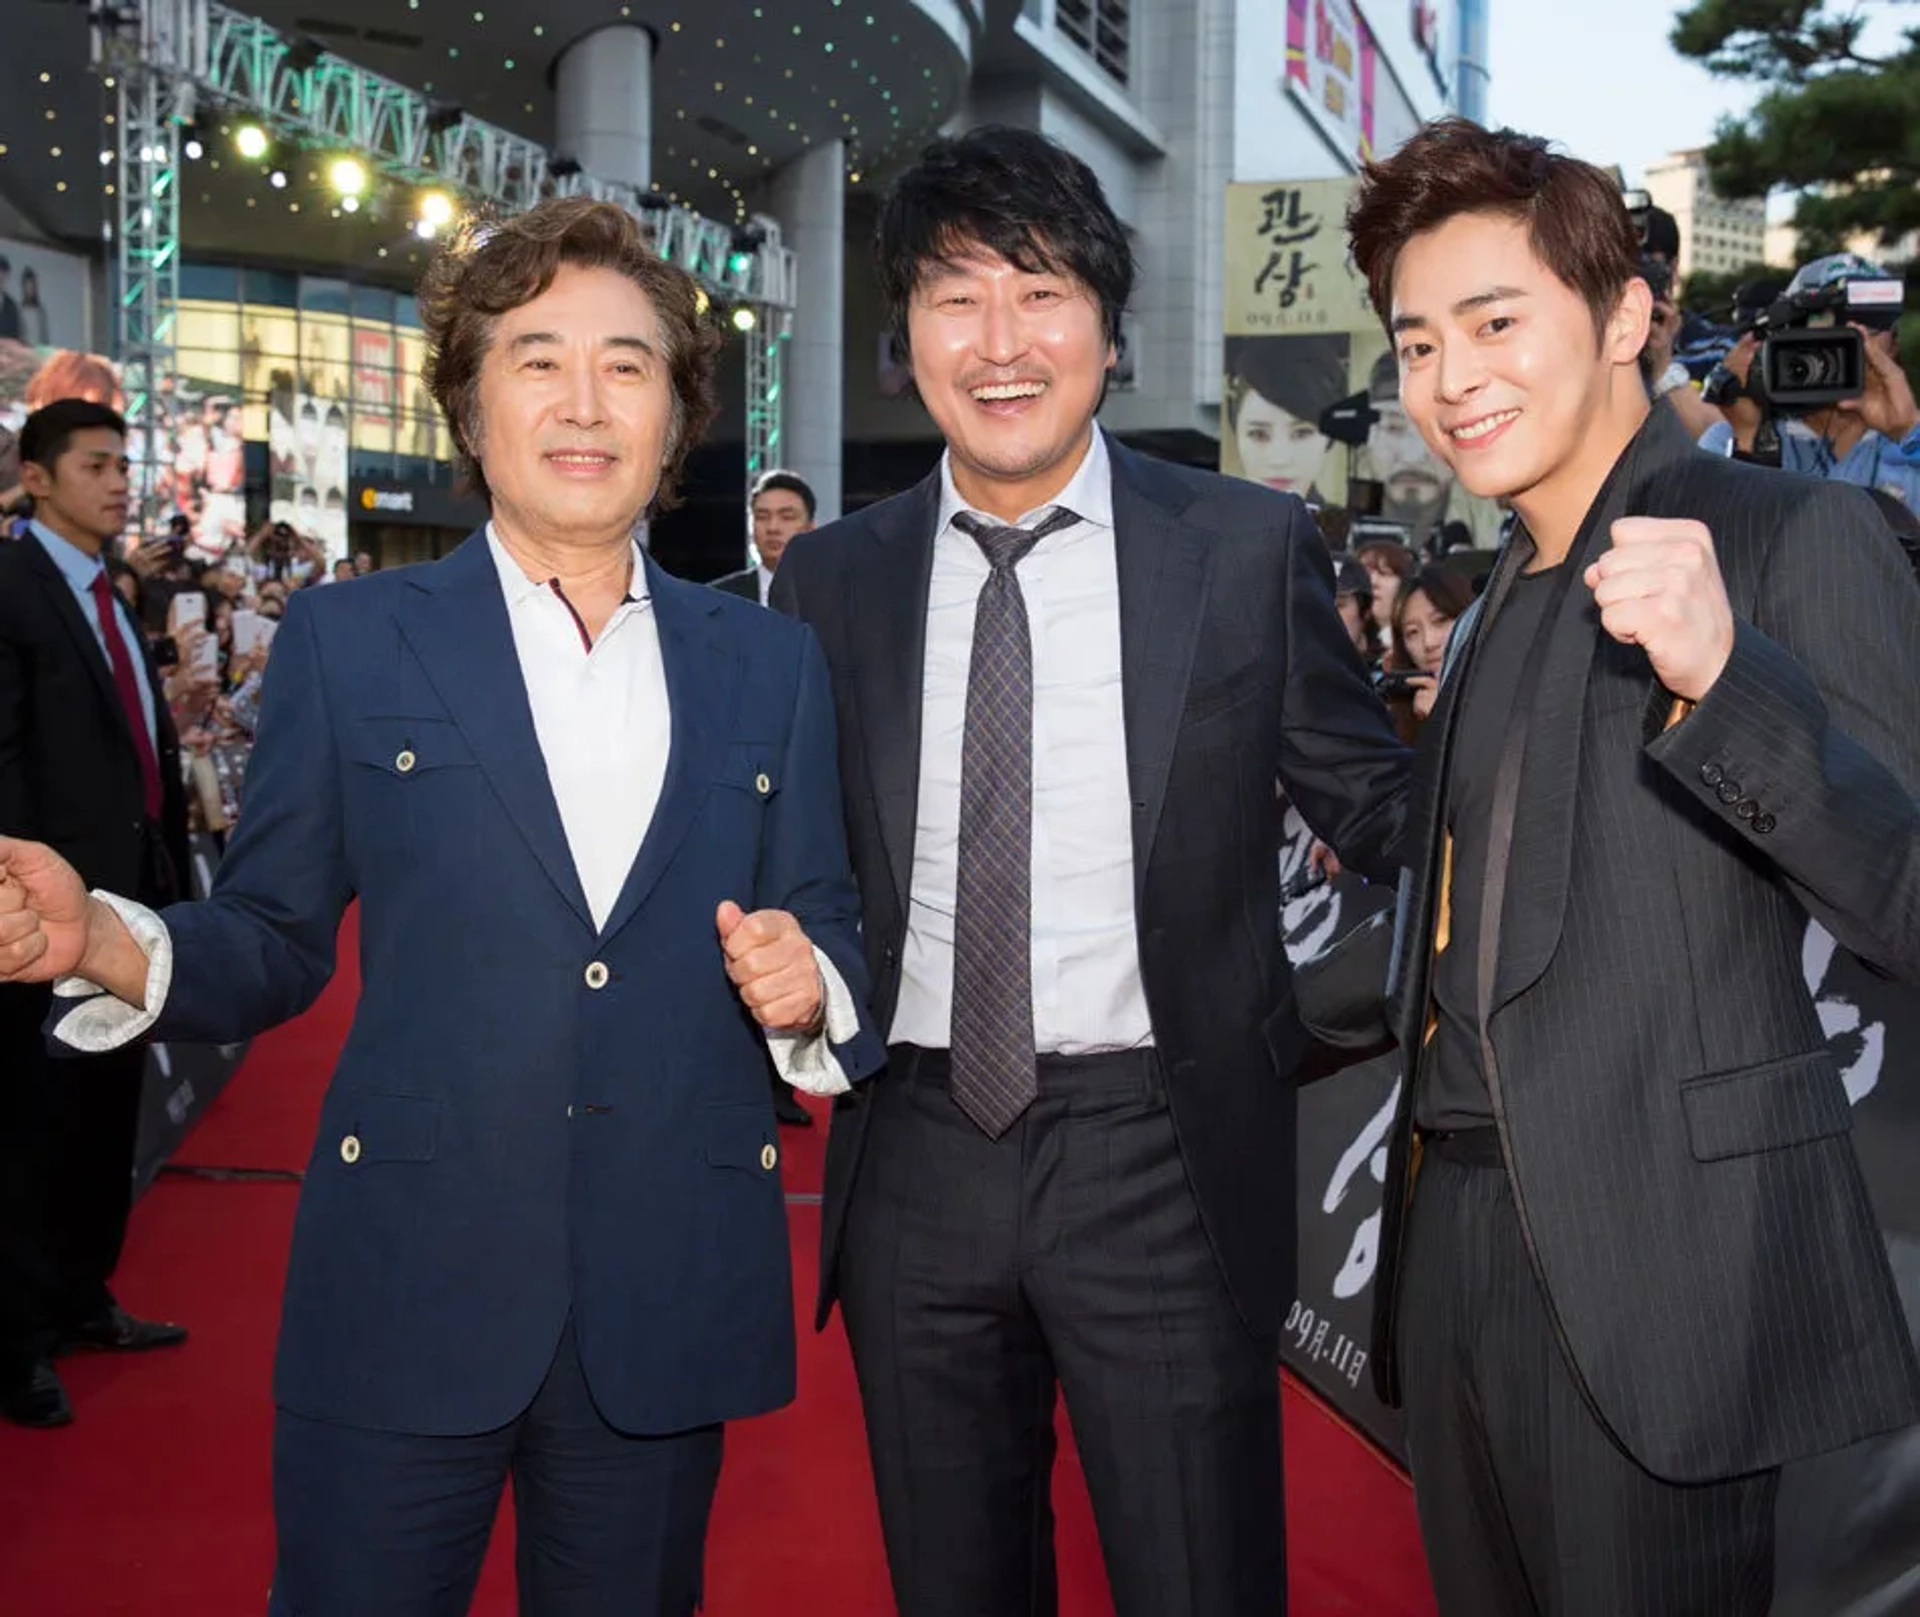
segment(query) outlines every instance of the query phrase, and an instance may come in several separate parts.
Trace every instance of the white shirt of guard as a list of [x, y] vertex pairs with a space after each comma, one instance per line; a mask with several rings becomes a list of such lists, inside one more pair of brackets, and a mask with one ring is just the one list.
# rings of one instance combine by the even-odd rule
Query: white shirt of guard
[[[1080, 467], [1054, 502], [1020, 519], [1028, 527], [1056, 503], [1073, 511], [1081, 520], [1040, 540], [1015, 567], [1030, 624], [1033, 658], [1032, 978], [1037, 1052], [1074, 1055], [1141, 1047], [1154, 1042], [1139, 964], [1134, 897], [1131, 795], [1127, 767], [1111, 461], [1098, 427]], [[967, 509], [943, 457], [926, 634], [918, 806], [902, 982], [889, 1040], [940, 1049], [950, 1046], [954, 924], [965, 708], [977, 599], [991, 571], [976, 540], [952, 526], [954, 513]]]
[[764, 607], [768, 605], [774, 574], [762, 563], [758, 563], [755, 569], [759, 603]]
[[[639, 546], [634, 546], [630, 592], [594, 641], [555, 581], [531, 580], [510, 556], [489, 524], [485, 539], [498, 572], [536, 735], [572, 858], [596, 929], [605, 927], [657, 809], [671, 747], [672, 715], [657, 627]], [[129, 925], [151, 961], [145, 1012], [135, 1011], [78, 979], [63, 979], [56, 992], [84, 1002], [59, 1023], [58, 1036], [75, 1049], [114, 1049], [153, 1025], [171, 982], [171, 942], [159, 917], [123, 899], [102, 893]], [[816, 1094], [838, 1093], [850, 1087], [827, 1042], [851, 1039], [859, 1026], [851, 995], [829, 960], [816, 948], [827, 1006], [826, 1039], [768, 1032], [769, 1047], [783, 1079]]]

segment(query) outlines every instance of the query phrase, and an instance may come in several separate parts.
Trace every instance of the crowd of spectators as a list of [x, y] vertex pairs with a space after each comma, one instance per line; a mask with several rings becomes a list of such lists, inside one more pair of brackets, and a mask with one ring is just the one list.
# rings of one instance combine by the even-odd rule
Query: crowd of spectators
[[[189, 515], [177, 511], [154, 536], [129, 535], [106, 564], [114, 585], [139, 621], [181, 740], [192, 828], [222, 841], [239, 813], [241, 790], [257, 717], [259, 692], [277, 628], [292, 592], [348, 579], [373, 570], [373, 558], [366, 552], [329, 564], [320, 542], [283, 521], [269, 521], [222, 554], [209, 558], [195, 540]], [[31, 503], [19, 502], [0, 519], [0, 542], [20, 539], [31, 531]]]

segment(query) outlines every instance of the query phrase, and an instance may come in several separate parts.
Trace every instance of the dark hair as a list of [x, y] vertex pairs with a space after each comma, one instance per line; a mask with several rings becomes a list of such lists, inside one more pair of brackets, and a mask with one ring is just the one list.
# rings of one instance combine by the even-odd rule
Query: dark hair
[[774, 469], [762, 474], [754, 483], [750, 495], [750, 503], [764, 494], [779, 491], [795, 494], [804, 504], [809, 522], [813, 519], [817, 510], [817, 500], [809, 484], [795, 473], [780, 469]]
[[28, 416], [19, 433], [18, 446], [22, 464], [33, 464], [51, 472], [78, 432], [98, 429], [112, 430], [124, 440], [127, 435], [127, 424], [118, 413], [105, 405], [78, 398], [67, 398], [45, 405]]
[[1099, 301], [1108, 342], [1118, 344], [1121, 319], [1132, 292], [1137, 270], [1131, 244], [1091, 168], [1053, 141], [1030, 130], [989, 125], [933, 142], [889, 190], [881, 209], [874, 241], [878, 275], [890, 329], [905, 343], [911, 298], [929, 267], [952, 263], [973, 249], [986, 249], [1026, 273], [1066, 273], [1084, 283]]
[[1364, 565], [1369, 556], [1377, 554], [1385, 558], [1390, 569], [1404, 582], [1413, 577], [1419, 561], [1410, 547], [1398, 540], [1383, 538], [1367, 539], [1353, 547], [1353, 555]]
[[1430, 565], [1421, 568], [1402, 583], [1392, 609], [1392, 640], [1394, 657], [1401, 666], [1411, 666], [1404, 639], [1403, 625], [1405, 613], [1413, 596], [1424, 593], [1437, 611], [1451, 620], [1457, 620], [1473, 601], [1474, 591], [1471, 581], [1458, 571], [1444, 566]]
[[671, 509], [688, 455], [716, 415], [713, 375], [721, 339], [716, 327], [702, 316], [697, 285], [685, 271], [661, 259], [635, 217], [614, 203], [573, 197], [550, 199], [521, 214], [498, 221], [471, 220], [430, 263], [419, 288], [418, 305], [429, 345], [422, 380], [448, 422], [464, 468], [478, 495], [489, 496], [483, 469], [472, 452], [480, 436], [478, 383], [498, 318], [547, 292], [562, 265], [616, 270], [646, 294], [660, 318], [673, 407], [653, 509]]
[[1373, 308], [1384, 324], [1392, 319], [1392, 279], [1398, 257], [1409, 241], [1465, 213], [1493, 213], [1525, 223], [1534, 252], [1552, 273], [1585, 300], [1598, 333], [1603, 331], [1627, 283], [1638, 274], [1639, 246], [1617, 183], [1600, 168], [1551, 150], [1545, 140], [1506, 129], [1491, 131], [1461, 117], [1446, 117], [1426, 125], [1391, 156], [1365, 164], [1346, 218], [1355, 262], [1367, 283]]
[[1347, 337], [1316, 333], [1297, 336], [1228, 338], [1226, 348], [1228, 386], [1226, 402], [1229, 426], [1236, 422], [1241, 404], [1250, 390], [1299, 419], [1316, 424], [1324, 410], [1347, 394]]

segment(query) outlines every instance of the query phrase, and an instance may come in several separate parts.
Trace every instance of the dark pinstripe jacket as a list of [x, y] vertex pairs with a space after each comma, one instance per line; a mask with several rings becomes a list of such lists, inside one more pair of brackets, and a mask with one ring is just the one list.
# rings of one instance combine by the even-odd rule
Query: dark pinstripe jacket
[[[1920, 1374], [1849, 1134], [1851, 1112], [1799, 964], [1809, 914], [1872, 966], [1920, 982], [1920, 589], [1872, 504], [1856, 490], [1735, 463], [1697, 450], [1667, 412], [1655, 410], [1591, 530], [1591, 560], [1616, 514], [1699, 519], [1710, 527], [1737, 621], [1733, 658], [1713, 688], [1679, 723], [1644, 654], [1606, 635], [1589, 591], [1576, 580], [1556, 621], [1525, 750], [1483, 1037], [1503, 1149], [1531, 1258], [1566, 1353], [1591, 1405], [1630, 1454], [1657, 1476], [1684, 1483], [1747, 1473], [1920, 1420]], [[1466, 637], [1415, 766], [1390, 1013], [1404, 1049], [1423, 1048], [1434, 938], [1443, 905], [1444, 807], [1454, 713], [1471, 695], [1480, 625], [1461, 623]], [[1409, 1083], [1390, 1147], [1372, 1365], [1382, 1397], [1397, 1402], [1395, 1338], [1422, 1322], [1398, 1316], [1398, 1265], [1416, 1158]], [[1510, 546], [1487, 587], [1490, 611], [1522, 560]]]

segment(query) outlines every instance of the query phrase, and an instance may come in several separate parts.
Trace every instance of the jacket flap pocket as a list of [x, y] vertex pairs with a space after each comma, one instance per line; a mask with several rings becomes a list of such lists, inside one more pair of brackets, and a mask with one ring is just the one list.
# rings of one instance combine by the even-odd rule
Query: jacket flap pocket
[[348, 725], [343, 745], [351, 761], [405, 780], [444, 768], [474, 765], [475, 759], [465, 736], [454, 722], [444, 717], [376, 717], [359, 719]]
[[1730, 1072], [1696, 1078], [1683, 1083], [1681, 1093], [1693, 1156], [1702, 1162], [1780, 1149], [1845, 1133], [1851, 1126], [1850, 1105], [1830, 1052], [1819, 1050]]
[[766, 799], [778, 793], [783, 777], [783, 746], [778, 743], [735, 742], [729, 745], [717, 779], [719, 783]]
[[360, 1163], [431, 1161], [435, 1155], [442, 1102], [435, 1097], [383, 1092], [363, 1092], [352, 1097], [344, 1109], [348, 1134], [357, 1142], [356, 1157]]
[[779, 1160], [772, 1109], [764, 1102], [708, 1107], [702, 1114], [706, 1162], [711, 1166], [745, 1170], [760, 1175], [771, 1176]]

